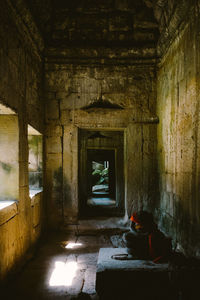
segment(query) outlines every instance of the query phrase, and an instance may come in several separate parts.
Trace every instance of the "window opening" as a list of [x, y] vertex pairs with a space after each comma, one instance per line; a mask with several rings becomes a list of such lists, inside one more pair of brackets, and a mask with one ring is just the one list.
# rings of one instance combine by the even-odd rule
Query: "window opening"
[[43, 138], [41, 134], [39, 132], [29, 125], [28, 126], [28, 136], [29, 156], [29, 193], [31, 198], [36, 194], [42, 191], [43, 189], [43, 148], [42, 146], [43, 142]]
[[12, 204], [18, 200], [19, 196], [19, 137], [18, 116], [13, 110], [6, 106], [0, 103], [0, 164], [0, 210]]

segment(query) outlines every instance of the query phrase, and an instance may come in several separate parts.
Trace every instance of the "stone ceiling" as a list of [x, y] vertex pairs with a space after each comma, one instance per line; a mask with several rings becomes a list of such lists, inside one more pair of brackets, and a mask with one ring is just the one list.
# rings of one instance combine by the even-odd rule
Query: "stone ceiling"
[[157, 48], [161, 53], [166, 45], [166, 39], [171, 39], [174, 33], [187, 14], [191, 3], [196, 1], [194, 0], [190, 1], [186, 0], [98, 0], [24, 0], [32, 15], [44, 39], [46, 48], [52, 48], [57, 49], [73, 47], [80, 48], [88, 47], [89, 48], [96, 48], [100, 47], [111, 48], [142, 49], [144, 53], [146, 48], [155, 58], [156, 52], [152, 50]]
[[71, 1], [65, 0], [25, 0], [45, 40], [47, 46], [60, 46], [72, 44], [83, 46], [86, 42], [89, 45], [98, 45], [117, 46], [130, 46], [135, 43], [140, 44], [151, 44], [155, 46], [158, 38], [158, 25], [154, 15], [152, 4], [149, 2], [146, 3], [140, 0], [75, 0]]

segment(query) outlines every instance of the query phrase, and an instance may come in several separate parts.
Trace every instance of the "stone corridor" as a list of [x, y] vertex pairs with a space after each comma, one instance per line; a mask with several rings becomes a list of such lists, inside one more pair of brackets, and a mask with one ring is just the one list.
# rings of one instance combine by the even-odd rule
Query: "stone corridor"
[[[174, 280], [182, 293], [177, 300], [196, 300], [193, 287], [197, 288], [199, 300], [199, 268], [197, 275], [194, 266], [200, 260], [200, 0], [14, 0], [1, 0], [0, 17], [0, 286], [9, 280], [8, 284], [0, 295], [0, 300], [27, 299], [72, 299], [81, 293], [95, 300], [95, 274], [98, 250], [102, 247], [121, 247], [121, 234], [132, 213], [144, 210], [152, 214], [159, 229], [172, 239], [172, 247], [186, 258], [186, 265]], [[64, 275], [66, 281], [59, 277], [60, 272], [66, 274], [69, 268], [74, 281]], [[93, 188], [102, 184], [107, 186], [99, 195]], [[55, 283], [57, 276], [62, 283]], [[76, 244], [73, 249], [71, 242]]]

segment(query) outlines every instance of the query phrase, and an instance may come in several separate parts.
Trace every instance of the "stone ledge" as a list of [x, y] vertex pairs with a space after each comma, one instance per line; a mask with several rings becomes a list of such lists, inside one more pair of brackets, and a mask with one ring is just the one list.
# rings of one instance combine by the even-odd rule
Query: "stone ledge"
[[42, 193], [43, 195], [43, 189], [40, 189], [36, 190], [30, 190], [29, 192], [29, 196], [31, 200], [31, 206], [35, 206], [34, 205], [39, 203], [40, 201], [40, 197]]
[[42, 200], [43, 192], [38, 190], [38, 194], [37, 192], [31, 199], [32, 216], [32, 222], [33, 228], [35, 228], [41, 224], [41, 207], [42, 203], [41, 205]]
[[[169, 274], [170, 272], [168, 264], [156, 264], [148, 260], [120, 260], [112, 259], [112, 255], [121, 254], [127, 254], [126, 248], [100, 248], [97, 265], [96, 282], [96, 290], [100, 297], [100, 299], [128, 299], [132, 296], [137, 297], [140, 299], [170, 299], [170, 278]], [[169, 298], [165, 298], [165, 296], [169, 296]]]
[[[7, 206], [1, 209], [0, 210], [0, 226], [7, 222], [12, 218], [18, 213], [18, 207], [16, 202], [14, 201], [8, 201], [10, 204]], [[1, 203], [3, 202], [7, 202], [5, 201], [1, 201]]]

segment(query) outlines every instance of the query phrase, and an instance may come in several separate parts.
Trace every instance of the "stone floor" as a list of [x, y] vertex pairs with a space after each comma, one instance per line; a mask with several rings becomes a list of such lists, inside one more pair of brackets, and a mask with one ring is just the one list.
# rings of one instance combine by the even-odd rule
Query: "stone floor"
[[87, 202], [87, 205], [92, 206], [103, 206], [101, 207], [108, 206], [115, 207], [116, 205], [116, 201], [108, 197], [94, 197], [96, 198], [92, 197], [94, 198], [89, 198]]
[[[114, 221], [101, 220], [97, 222], [91, 220], [85, 221], [78, 225], [69, 227], [65, 232], [54, 233], [47, 235], [38, 248], [33, 258], [28, 262], [20, 273], [11, 280], [1, 293], [2, 299], [8, 300], [15, 299], [68, 299], [98, 299], [95, 289], [96, 271], [96, 266], [99, 249], [103, 247], [121, 247], [123, 243], [121, 239], [122, 233], [126, 228], [119, 228], [118, 224]], [[82, 297], [79, 296], [82, 292]]]

